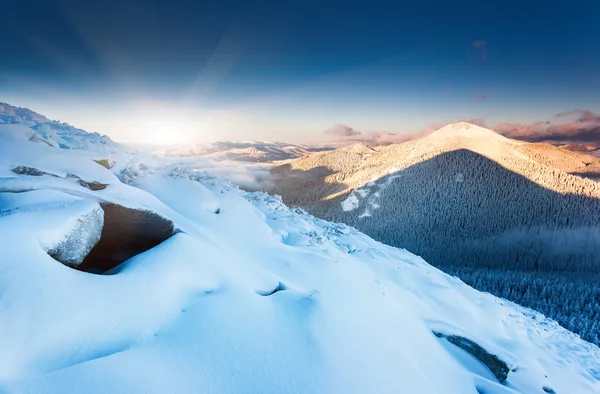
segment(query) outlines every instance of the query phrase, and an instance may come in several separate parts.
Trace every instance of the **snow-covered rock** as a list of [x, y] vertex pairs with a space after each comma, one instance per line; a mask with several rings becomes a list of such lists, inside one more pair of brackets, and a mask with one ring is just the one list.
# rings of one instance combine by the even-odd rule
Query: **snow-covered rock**
[[82, 263], [85, 258], [100, 239], [102, 230], [104, 214], [98, 203], [88, 200], [83, 200], [87, 203], [84, 210], [77, 212], [73, 217], [69, 217], [69, 227], [58, 242], [46, 245], [46, 249], [49, 255], [64, 264], [76, 266]]
[[19, 233], [22, 238], [36, 238], [43, 250], [55, 259], [66, 265], [75, 266], [80, 264], [100, 239], [103, 226], [104, 214], [99, 204], [95, 201], [87, 199], [81, 199], [61, 192], [50, 190], [36, 190], [22, 193], [0, 193], [0, 216], [5, 227], [10, 228], [14, 236]]

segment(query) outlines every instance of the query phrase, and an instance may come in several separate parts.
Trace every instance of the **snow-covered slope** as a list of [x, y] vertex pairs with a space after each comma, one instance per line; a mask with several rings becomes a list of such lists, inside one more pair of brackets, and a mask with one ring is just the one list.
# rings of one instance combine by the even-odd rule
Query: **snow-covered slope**
[[[174, 164], [165, 165], [148, 156], [135, 157], [115, 174], [78, 151], [64, 150], [31, 140], [25, 130], [0, 126], [0, 349], [0, 391], [10, 393], [412, 393], [424, 394], [591, 393], [600, 392], [600, 350], [538, 314], [473, 289], [434, 268], [412, 253], [383, 245], [349, 227], [316, 219], [299, 209], [288, 209], [278, 198], [262, 193], [246, 193], [218, 178]], [[141, 237], [129, 214], [108, 216], [111, 205], [149, 212], [172, 223], [176, 231], [156, 246], [129, 259], [104, 275], [78, 271], [59, 262], [62, 251], [83, 259], [89, 246], [96, 247], [98, 226], [103, 226], [102, 238], [129, 226]], [[99, 208], [105, 211], [104, 222], [98, 219]], [[73, 249], [74, 240], [86, 246]]]

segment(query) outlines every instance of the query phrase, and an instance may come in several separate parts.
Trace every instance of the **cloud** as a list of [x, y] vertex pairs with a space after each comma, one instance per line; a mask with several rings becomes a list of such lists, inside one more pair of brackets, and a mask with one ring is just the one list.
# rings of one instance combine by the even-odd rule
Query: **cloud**
[[576, 117], [577, 121], [582, 122], [593, 122], [600, 123], [600, 115], [597, 114], [589, 110], [576, 109], [574, 110], [562, 112], [556, 115], [555, 114], [555, 118]]
[[600, 115], [589, 110], [579, 109], [569, 110], [557, 114], [548, 120], [529, 123], [514, 123], [506, 122], [494, 125], [488, 125], [484, 118], [479, 118], [463, 119], [434, 123], [424, 129], [421, 133], [413, 134], [415, 138], [426, 135], [450, 123], [462, 121], [489, 128], [509, 138], [521, 140], [529, 142], [546, 142], [556, 144], [564, 144], [568, 143], [581, 144], [587, 144], [600, 146]]
[[272, 189], [274, 185], [274, 180], [270, 170], [273, 164], [265, 163], [253, 163], [231, 160], [218, 160], [213, 158], [202, 156], [194, 156], [192, 157], [186, 157], [170, 158], [173, 160], [184, 163], [191, 168], [206, 172], [217, 177], [229, 179], [234, 184], [247, 191], [267, 191]]
[[356, 130], [349, 126], [342, 124], [336, 124], [323, 132], [323, 134], [331, 136], [342, 137], [351, 137], [361, 135], [362, 133]]
[[358, 131], [348, 126], [336, 125], [324, 133], [336, 137], [336, 143], [340, 144], [363, 143], [374, 146], [400, 143], [425, 136], [450, 123], [462, 121], [489, 128], [509, 138], [532, 142], [546, 142], [554, 144], [586, 144], [600, 147], [600, 114], [584, 109], [575, 109], [556, 114], [551, 119], [529, 123], [514, 123], [506, 122], [494, 125], [488, 125], [484, 118], [455, 119], [450, 121], [433, 123], [419, 132], [410, 134], [398, 134], [382, 132], [376, 133], [366, 133]]
[[334, 145], [342, 144], [344, 145], [356, 143], [363, 143], [369, 145], [386, 145], [404, 142], [408, 140], [416, 138], [413, 134], [398, 134], [386, 132], [378, 132], [364, 133], [346, 125], [340, 124], [336, 124], [322, 133], [330, 137], [334, 137], [334, 141], [330, 141], [328, 142]]
[[600, 146], [600, 115], [588, 110], [577, 109], [569, 111], [561, 112], [548, 121], [540, 121], [529, 124], [509, 123], [503, 123], [491, 128], [499, 133], [507, 137], [532, 142], [567, 143], [575, 143], [592, 144]]
[[467, 49], [467, 53], [470, 59], [474, 60], [478, 60], [485, 61], [487, 58], [487, 42], [483, 40], [474, 40]]
[[488, 99], [489, 98], [489, 94], [487, 93], [483, 93], [485, 94], [482, 94], [475, 96], [475, 101], [484, 101]]

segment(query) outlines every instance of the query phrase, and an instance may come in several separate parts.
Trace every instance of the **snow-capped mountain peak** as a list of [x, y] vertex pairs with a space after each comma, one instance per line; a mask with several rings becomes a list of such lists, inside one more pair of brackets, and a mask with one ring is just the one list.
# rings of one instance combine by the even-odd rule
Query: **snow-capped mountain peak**
[[499, 141], [500, 142], [509, 142], [513, 141], [499, 134], [492, 130], [466, 122], [457, 122], [455, 123], [451, 123], [437, 130], [425, 137], [427, 141], [438, 140], [447, 140], [453, 138], [458, 138], [474, 140]]

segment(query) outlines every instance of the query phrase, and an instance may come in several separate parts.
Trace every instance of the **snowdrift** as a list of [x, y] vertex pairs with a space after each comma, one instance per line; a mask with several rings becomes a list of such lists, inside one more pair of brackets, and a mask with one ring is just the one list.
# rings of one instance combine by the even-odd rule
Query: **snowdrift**
[[[316, 219], [300, 209], [288, 209], [279, 198], [262, 193], [246, 193], [222, 180], [167, 160], [140, 155], [126, 155], [110, 170], [94, 161], [98, 152], [65, 150], [31, 139], [24, 130], [7, 132], [0, 127], [0, 391], [11, 393], [408, 393], [423, 394], [600, 393], [600, 350], [539, 314], [473, 289], [438, 270], [407, 251], [386, 246], [347, 226]], [[98, 273], [90, 273], [58, 258], [67, 250], [75, 263], [90, 253], [102, 260], [102, 239], [119, 228], [118, 216], [102, 216], [106, 205], [147, 213], [168, 223], [168, 231], [153, 244], [131, 254], [130, 243], [123, 243], [111, 256], [122, 252], [123, 262]], [[154, 222], [125, 223], [132, 216], [124, 214], [122, 226], [133, 226], [133, 238], [147, 233], [137, 229]], [[71, 248], [75, 228], [79, 247]]]

